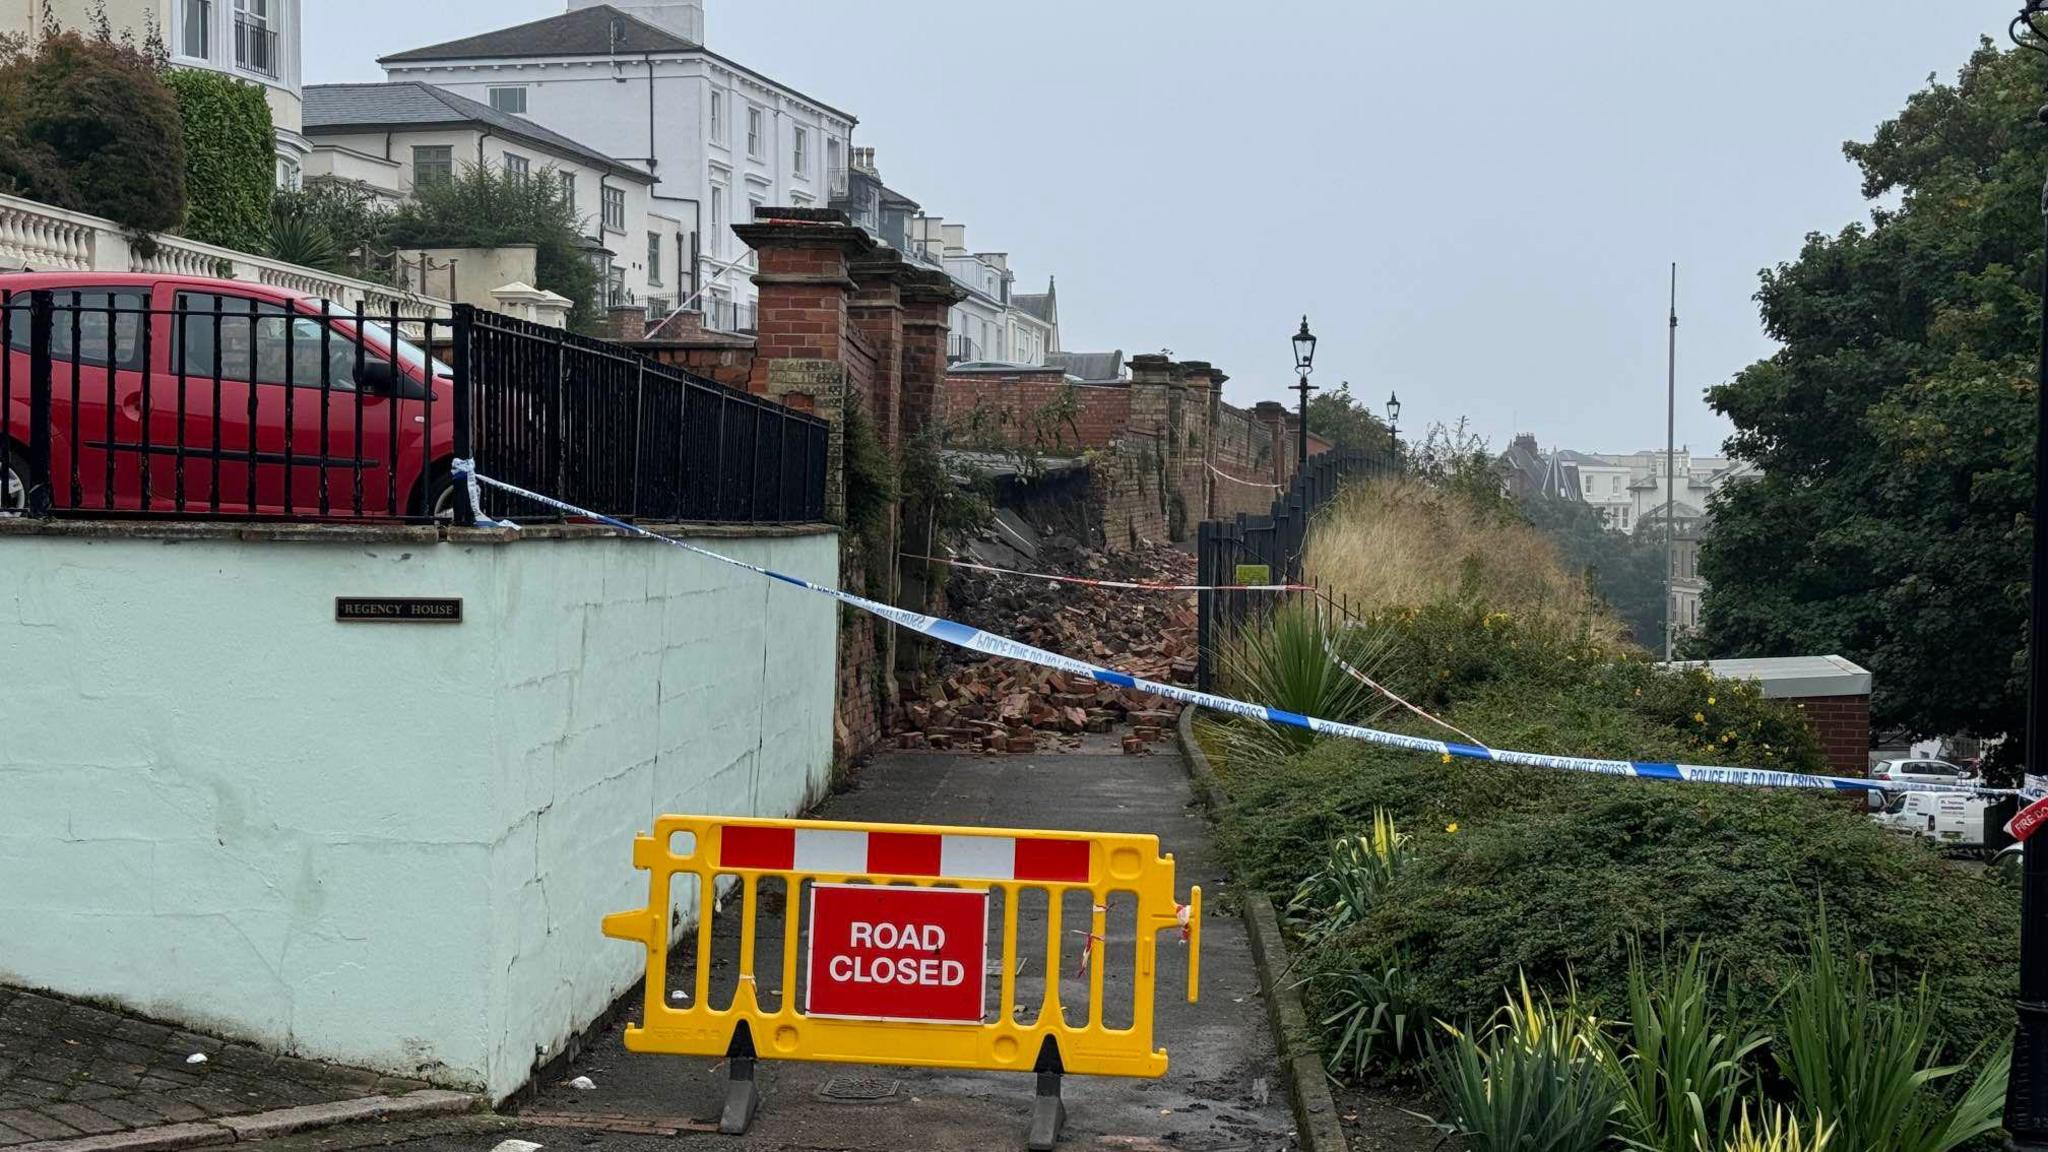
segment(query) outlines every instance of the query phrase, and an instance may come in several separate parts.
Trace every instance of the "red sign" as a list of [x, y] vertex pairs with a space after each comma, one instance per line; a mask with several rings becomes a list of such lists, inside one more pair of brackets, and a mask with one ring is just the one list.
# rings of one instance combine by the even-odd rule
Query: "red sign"
[[2015, 815], [2007, 824], [2006, 830], [2015, 840], [2023, 842], [2029, 838], [2041, 824], [2048, 821], [2048, 798], [2042, 798], [2031, 803]]
[[985, 1012], [988, 894], [986, 890], [867, 885], [812, 884], [805, 1014], [826, 1017], [936, 1023], [980, 1023]]

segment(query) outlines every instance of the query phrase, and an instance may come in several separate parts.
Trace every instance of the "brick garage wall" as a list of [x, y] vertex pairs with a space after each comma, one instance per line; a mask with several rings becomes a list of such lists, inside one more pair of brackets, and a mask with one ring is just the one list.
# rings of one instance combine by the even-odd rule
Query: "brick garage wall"
[[[1059, 369], [1024, 369], [1003, 372], [977, 371], [949, 373], [944, 382], [941, 407], [948, 430], [956, 443], [965, 442], [976, 430], [1001, 436], [1013, 444], [1020, 434], [1027, 436], [1037, 414], [1069, 392], [1078, 410], [1072, 422], [1057, 429], [1061, 448], [1071, 450], [1107, 448], [1123, 433], [1130, 416], [1129, 392], [1125, 386], [1069, 384]], [[1051, 452], [1049, 444], [1040, 449]]]
[[1837, 696], [1833, 697], [1787, 698], [1785, 702], [1797, 707], [1820, 740], [1829, 771], [1837, 775], [1863, 776], [1868, 774], [1870, 743], [1869, 701], [1867, 696]]

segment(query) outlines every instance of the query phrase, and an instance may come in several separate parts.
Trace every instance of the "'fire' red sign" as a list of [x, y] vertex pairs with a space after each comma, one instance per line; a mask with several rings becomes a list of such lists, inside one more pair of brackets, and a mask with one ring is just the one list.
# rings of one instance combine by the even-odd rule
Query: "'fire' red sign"
[[807, 1015], [910, 1022], [979, 1023], [985, 1012], [988, 891], [898, 886], [813, 884], [811, 891], [805, 1010]]

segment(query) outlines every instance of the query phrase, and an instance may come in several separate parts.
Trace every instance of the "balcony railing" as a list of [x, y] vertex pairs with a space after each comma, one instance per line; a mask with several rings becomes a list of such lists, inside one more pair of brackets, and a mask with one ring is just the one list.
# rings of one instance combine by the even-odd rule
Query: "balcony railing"
[[948, 354], [949, 362], [979, 361], [982, 357], [980, 345], [962, 333], [953, 333], [948, 335]]
[[826, 174], [828, 196], [835, 199], [846, 197], [849, 191], [849, 170], [844, 164], [829, 167]]
[[111, 272], [144, 272], [226, 278], [271, 285], [352, 308], [359, 301], [375, 314], [388, 315], [394, 310], [407, 319], [451, 316], [453, 306], [445, 300], [172, 236], [154, 236], [154, 252], [145, 255], [142, 246], [132, 244], [122, 226], [110, 220], [56, 208], [17, 197], [0, 195], [0, 270]]
[[712, 330], [734, 333], [751, 334], [757, 330], [757, 303], [752, 301], [733, 301], [706, 297], [698, 303], [702, 311], [704, 328]]
[[263, 24], [238, 15], [235, 21], [235, 47], [237, 68], [274, 79], [280, 76], [278, 53], [279, 38], [277, 32]]

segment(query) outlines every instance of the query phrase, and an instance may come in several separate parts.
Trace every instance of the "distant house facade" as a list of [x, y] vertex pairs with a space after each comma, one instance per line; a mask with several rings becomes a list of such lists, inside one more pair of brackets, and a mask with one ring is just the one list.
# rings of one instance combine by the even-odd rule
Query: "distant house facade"
[[271, 112], [277, 147], [277, 180], [279, 187], [297, 188], [309, 144], [302, 132], [301, 60], [301, 0], [28, 0], [7, 5], [0, 17], [0, 32], [33, 36], [48, 22], [65, 29], [88, 30], [102, 11], [110, 28], [141, 43], [153, 35], [162, 41], [174, 66], [218, 72], [263, 87]]
[[948, 356], [953, 362], [1043, 365], [1048, 355], [1058, 350], [1056, 303], [1050, 291], [1044, 297], [1032, 297], [1029, 309], [1013, 298], [1014, 275], [1006, 252], [972, 252], [967, 245], [966, 226], [926, 214], [912, 218], [910, 241], [927, 260], [936, 260], [968, 295], [951, 309]]
[[[305, 91], [305, 131], [313, 146], [305, 167], [308, 178], [346, 181], [391, 204], [410, 197], [421, 184], [449, 179], [474, 166], [519, 179], [544, 179], [557, 182], [579, 215], [590, 259], [597, 265], [607, 305], [639, 305], [664, 315], [689, 292], [689, 229], [681, 216], [653, 198], [654, 178], [644, 167], [611, 157], [530, 120], [420, 81], [310, 86]], [[452, 298], [476, 298], [472, 290], [448, 292], [435, 273], [422, 278]]]
[[761, 206], [826, 206], [847, 168], [855, 117], [705, 48], [703, 0], [615, 3], [572, 0], [563, 15], [387, 56], [381, 61], [390, 79], [422, 81], [536, 122], [605, 154], [644, 166], [654, 176], [653, 198], [681, 220], [694, 241], [688, 289], [677, 295], [679, 304], [699, 298], [709, 328], [751, 332], [757, 304], [752, 253], [730, 230]]

